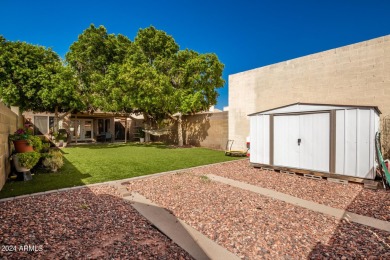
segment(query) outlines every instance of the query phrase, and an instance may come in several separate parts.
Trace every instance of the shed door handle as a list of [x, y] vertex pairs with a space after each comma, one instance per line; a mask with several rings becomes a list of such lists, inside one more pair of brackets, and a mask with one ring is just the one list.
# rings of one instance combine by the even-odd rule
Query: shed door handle
[[301, 138], [299, 138], [298, 141], [298, 146], [300, 146], [301, 142]]

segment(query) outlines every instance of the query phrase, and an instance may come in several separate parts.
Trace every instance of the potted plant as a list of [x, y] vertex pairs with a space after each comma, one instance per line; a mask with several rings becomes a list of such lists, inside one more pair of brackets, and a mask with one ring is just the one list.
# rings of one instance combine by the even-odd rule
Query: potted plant
[[9, 135], [9, 140], [13, 142], [16, 152], [18, 153], [33, 152], [33, 142], [31, 139], [32, 135], [31, 130], [22, 128], [20, 128], [13, 134]]
[[138, 132], [140, 139], [140, 143], [144, 143], [145, 141], [145, 133], [142, 128], [138, 128]]
[[41, 153], [48, 153], [51, 145], [49, 144], [51, 143], [44, 142], [46, 143], [42, 143], [42, 146]]
[[62, 141], [62, 146], [65, 147], [67, 146], [67, 140], [68, 138], [67, 133], [60, 133], [60, 141]]
[[14, 163], [17, 171], [20, 172], [26, 172], [33, 168], [38, 162], [40, 158], [40, 154], [38, 152], [32, 151], [34, 152], [17, 153], [14, 155], [13, 156]]
[[61, 152], [60, 151], [50, 150], [49, 153], [46, 154], [44, 159], [43, 161], [43, 165], [47, 168], [48, 168], [53, 172], [55, 172], [63, 166], [63, 156]]
[[41, 152], [43, 145], [42, 139], [38, 136], [36, 136], [30, 135], [28, 140], [29, 144], [33, 147], [33, 150], [37, 152]]
[[62, 132], [57, 132], [59, 133], [54, 133], [55, 140], [57, 148], [58, 147], [66, 147], [67, 141], [67, 134]]

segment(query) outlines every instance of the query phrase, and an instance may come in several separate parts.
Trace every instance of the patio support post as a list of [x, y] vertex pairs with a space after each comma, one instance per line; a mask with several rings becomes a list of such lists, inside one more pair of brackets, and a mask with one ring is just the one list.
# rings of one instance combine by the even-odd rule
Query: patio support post
[[127, 117], [125, 117], [125, 143], [127, 143], [127, 127], [128, 129], [127, 122]]
[[78, 125], [77, 117], [77, 113], [75, 116], [75, 120], [74, 127], [76, 131], [75, 132], [75, 139], [76, 139], [75, 143], [77, 144], [78, 138], [77, 134], [78, 130], [77, 132], [79, 126]]
[[182, 115], [183, 114], [179, 113], [177, 122], [178, 124], [178, 146], [183, 146], [183, 138], [182, 123]]

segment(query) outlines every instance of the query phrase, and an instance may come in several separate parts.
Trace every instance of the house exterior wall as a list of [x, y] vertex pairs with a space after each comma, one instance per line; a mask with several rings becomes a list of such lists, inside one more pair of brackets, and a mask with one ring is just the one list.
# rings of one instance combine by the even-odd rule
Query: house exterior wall
[[8, 136], [16, 131], [18, 127], [18, 115], [13, 112], [7, 107], [2, 103], [0, 101], [0, 191], [4, 185], [7, 178], [11, 170], [11, 166], [9, 158], [10, 154], [10, 149], [8, 140]]
[[313, 103], [378, 106], [382, 113], [382, 119], [390, 116], [390, 72], [390, 35], [318, 53], [243, 72], [235, 74], [229, 76], [229, 138], [233, 140], [244, 149], [246, 138], [249, 134], [249, 119], [248, 114], [298, 102]]
[[[123, 123], [123, 129], [125, 126], [123, 117], [116, 117], [112, 115], [106, 115], [104, 116], [98, 115], [80, 114], [82, 115], [77, 114], [77, 120], [92, 120], [93, 124], [92, 131], [94, 137], [81, 140], [82, 139], [78, 139], [78, 141], [89, 141], [96, 140], [96, 136], [99, 131], [98, 120], [100, 119], [105, 120], [109, 120], [109, 127], [108, 131], [112, 134], [113, 139], [111, 140], [116, 140], [117, 130], [116, 132], [115, 123], [119, 121]], [[38, 116], [55, 117], [54, 113], [26, 111], [23, 115], [26, 121], [30, 122], [33, 126], [35, 123], [35, 117]], [[71, 136], [71, 121], [76, 119], [76, 114], [69, 114], [59, 121], [59, 129], [63, 128], [67, 130]], [[130, 126], [134, 120], [128, 118], [128, 126]], [[69, 136], [68, 142], [75, 142], [74, 137], [73, 139]], [[58, 115], [63, 116], [63, 113]], [[117, 139], [119, 140], [125, 140], [124, 139]]]
[[[26, 111], [22, 113], [26, 121], [27, 122], [31, 123], [34, 126], [36, 124], [35, 119], [36, 121], [36, 117], [55, 117], [55, 114], [53, 113], [42, 112], [40, 113], [36, 113], [32, 111]], [[49, 131], [49, 124], [47, 126], [47, 131]], [[47, 134], [48, 132], [47, 133], [43, 133], [43, 134]], [[62, 126], [59, 127], [62, 128]], [[47, 122], [49, 123], [49, 121]]]

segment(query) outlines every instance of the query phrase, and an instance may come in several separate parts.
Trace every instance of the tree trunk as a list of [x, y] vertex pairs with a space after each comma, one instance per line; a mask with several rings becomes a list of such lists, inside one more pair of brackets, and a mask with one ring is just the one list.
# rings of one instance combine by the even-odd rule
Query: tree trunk
[[77, 113], [75, 116], [74, 127], [76, 129], [75, 134], [76, 141], [75, 139], [76, 145], [78, 142], [78, 129], [79, 125], [77, 119]]
[[56, 106], [55, 108], [55, 112], [54, 127], [54, 133], [57, 133], [58, 131], [59, 118], [58, 111], [58, 106]]
[[64, 115], [58, 116], [59, 121], [60, 120], [62, 120], [67, 116], [73, 112], [73, 109], [72, 109], [68, 111], [63, 114]]
[[[144, 129], [149, 129], [149, 117], [147, 113], [143, 113], [144, 119]], [[146, 132], [145, 133], [145, 142], [150, 142], [150, 134]]]
[[183, 137], [182, 120], [182, 115], [183, 114], [179, 113], [178, 120], [177, 119], [178, 127], [178, 146], [183, 146]]
[[127, 121], [128, 121], [126, 116], [125, 121], [125, 143], [127, 143], [127, 138], [128, 126]]

